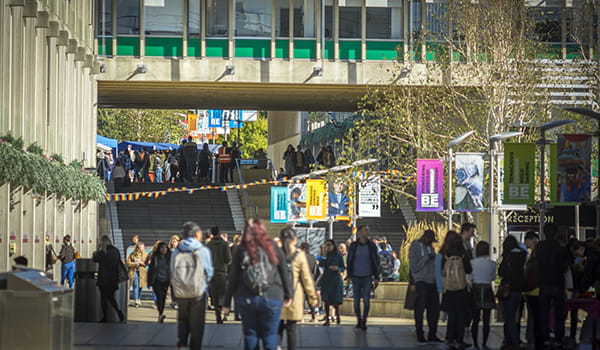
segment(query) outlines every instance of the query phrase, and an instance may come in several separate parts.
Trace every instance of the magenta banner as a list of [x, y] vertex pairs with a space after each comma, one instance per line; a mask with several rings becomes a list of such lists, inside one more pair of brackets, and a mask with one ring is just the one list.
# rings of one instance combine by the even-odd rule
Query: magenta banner
[[433, 159], [417, 159], [417, 183], [416, 187], [417, 203], [417, 211], [443, 211], [443, 163], [441, 160]]

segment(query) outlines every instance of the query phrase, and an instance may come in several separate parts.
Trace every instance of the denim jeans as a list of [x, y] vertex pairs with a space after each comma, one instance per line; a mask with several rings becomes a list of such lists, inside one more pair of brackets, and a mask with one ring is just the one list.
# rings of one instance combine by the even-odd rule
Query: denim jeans
[[520, 343], [520, 330], [517, 326], [517, 317], [520, 304], [521, 300], [521, 292], [511, 292], [508, 298], [504, 300], [504, 320], [506, 327], [506, 337], [507, 335], [506, 343], [509, 345], [513, 345], [518, 346]]
[[[372, 286], [372, 277], [352, 277], [354, 294], [354, 310], [358, 321], [366, 321], [367, 317], [369, 313], [370, 305], [370, 294]], [[360, 308], [360, 300], [362, 298], [364, 304], [363, 311], [361, 315]]]
[[242, 322], [244, 339], [244, 350], [258, 350], [260, 347], [260, 340], [264, 350], [276, 350], [278, 346], [278, 333], [279, 323], [282, 306], [282, 301], [267, 298], [263, 296], [255, 295], [257, 296], [235, 296], [236, 306], [239, 310], [242, 318]]
[[435, 283], [420, 282], [416, 282], [416, 298], [414, 314], [416, 331], [418, 337], [424, 337], [423, 326], [423, 314], [426, 309], [427, 311], [427, 318], [430, 338], [434, 338], [436, 335], [440, 309], [438, 292]]
[[75, 263], [76, 262], [72, 261], [67, 263], [62, 264], [61, 269], [61, 285], [64, 285], [65, 279], [68, 281], [70, 289], [71, 288], [73, 288], [74, 284], [74, 267]]
[[138, 300], [141, 299], [142, 292], [142, 288], [140, 286], [140, 279], [139, 272], [137, 269], [134, 275], [132, 283], [133, 285], [133, 298], [134, 300]]
[[163, 181], [162, 175], [163, 173], [163, 169], [161, 168], [157, 168], [155, 171], [155, 182], [158, 183], [162, 183]]
[[541, 331], [544, 342], [549, 341], [550, 337], [549, 319], [551, 300], [553, 300], [554, 314], [554, 333], [556, 341], [562, 341], [564, 334], [564, 315], [565, 293], [564, 288], [540, 288], [539, 305], [539, 319], [541, 327]]
[[134, 166], [134, 171], [133, 169], [134, 175], [134, 181], [141, 182], [141, 175], [140, 173], [142, 169], [139, 166], [135, 165]]

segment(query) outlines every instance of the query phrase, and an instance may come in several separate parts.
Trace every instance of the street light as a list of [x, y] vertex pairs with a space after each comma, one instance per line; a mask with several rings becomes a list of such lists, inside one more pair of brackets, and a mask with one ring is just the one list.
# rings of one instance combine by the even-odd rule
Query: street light
[[546, 131], [575, 122], [574, 120], [557, 120], [555, 121], [548, 122], [536, 127], [540, 130], [540, 140], [537, 142], [540, 146], [540, 153], [541, 151], [540, 160], [540, 207], [539, 230], [539, 234], [542, 239], [545, 239], [543, 231], [545, 220], [546, 203], [545, 202], [545, 146], [547, 142], [546, 137]]
[[448, 230], [452, 230], [453, 220], [452, 188], [453, 180], [452, 161], [453, 163], [453, 147], [463, 142], [463, 141], [474, 133], [474, 131], [469, 131], [457, 137], [448, 143], [447, 147], [448, 151], [448, 179], [449, 177], [448, 186], [448, 203], [447, 207], [448, 217]]
[[[572, 112], [594, 119], [598, 122], [598, 127], [595, 135], [598, 139], [598, 144], [600, 145], [600, 113], [586, 108], [577, 107], [575, 108], [566, 108], [566, 110]], [[596, 238], [600, 233], [600, 189], [595, 201], [596, 209]], [[597, 163], [597, 171], [600, 174], [600, 147], [598, 148]], [[600, 184], [600, 175], [598, 176], [599, 182]]]
[[495, 200], [494, 193], [494, 185], [495, 163], [496, 153], [495, 148], [496, 142], [524, 134], [521, 132], [511, 131], [513, 132], [508, 132], [491, 136], [489, 139], [490, 170], [489, 187], [489, 221], [488, 219], [490, 239], [492, 246], [492, 257], [495, 258], [495, 248], [499, 246], [499, 240], [495, 233], [495, 218], [497, 206]]

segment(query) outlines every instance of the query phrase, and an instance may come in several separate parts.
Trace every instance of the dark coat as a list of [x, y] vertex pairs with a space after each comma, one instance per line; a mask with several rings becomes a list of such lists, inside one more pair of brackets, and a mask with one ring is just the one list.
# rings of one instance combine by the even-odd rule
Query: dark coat
[[160, 263], [166, 263], [167, 267], [168, 275], [168, 280], [170, 280], [170, 269], [171, 251], [167, 251], [165, 255], [165, 259], [160, 260], [158, 252], [152, 254], [149, 260], [147, 265], [148, 267], [148, 271], [147, 275], [148, 279], [148, 285], [152, 285], [156, 282], [158, 265]]
[[570, 263], [570, 260], [568, 250], [560, 245], [559, 242], [553, 239], [546, 239], [538, 244], [535, 249], [535, 255], [538, 260], [539, 267], [538, 272], [538, 279], [539, 287], [553, 287], [564, 288], [564, 273], [567, 269]]
[[[339, 304], [343, 303], [343, 288], [341, 274], [345, 268], [342, 256], [339, 252], [335, 251], [333, 252], [329, 252], [325, 258], [321, 259], [319, 266], [323, 268], [323, 275], [321, 278], [321, 288], [322, 300], [325, 302]], [[339, 271], [333, 271], [328, 268], [331, 266], [338, 266]]]
[[498, 270], [498, 274], [502, 279], [502, 283], [508, 283], [510, 287], [510, 292], [520, 292], [528, 290], [525, 275], [525, 263], [527, 259], [527, 254], [523, 249], [515, 248], [506, 256], [504, 256]]
[[[369, 252], [370, 256], [371, 272], [372, 277], [376, 280], [379, 280], [379, 276], [380, 262], [377, 248], [374, 243], [370, 240], [368, 240]], [[347, 269], [347, 275], [352, 278], [354, 275], [354, 261], [357, 247], [360, 242], [356, 241], [349, 245], [351, 246], [348, 248]]]
[[215, 275], [219, 273], [227, 274], [228, 267], [232, 261], [231, 251], [226, 241], [225, 241], [219, 236], [215, 236], [206, 244], [207, 248], [211, 251], [212, 258]]
[[118, 289], [119, 279], [119, 264], [121, 259], [119, 251], [115, 246], [109, 245], [106, 250], [107, 251], [102, 250], [94, 252], [92, 258], [93, 261], [98, 263], [99, 268], [98, 271], [97, 286], [101, 288], [114, 289]]

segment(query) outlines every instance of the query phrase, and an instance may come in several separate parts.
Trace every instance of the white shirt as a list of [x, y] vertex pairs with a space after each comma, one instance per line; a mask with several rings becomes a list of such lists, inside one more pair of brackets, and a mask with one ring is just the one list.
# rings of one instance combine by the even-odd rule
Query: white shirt
[[496, 263], [487, 257], [479, 257], [471, 260], [472, 270], [471, 278], [473, 284], [488, 284], [492, 283], [495, 279], [496, 275]]

